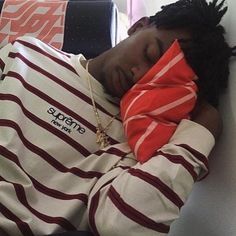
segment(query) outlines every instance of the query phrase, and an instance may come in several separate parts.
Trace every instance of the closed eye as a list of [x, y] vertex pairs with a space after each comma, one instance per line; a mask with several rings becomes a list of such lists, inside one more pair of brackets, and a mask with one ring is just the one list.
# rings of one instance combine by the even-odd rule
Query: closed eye
[[156, 37], [155, 39], [155, 43], [149, 44], [146, 45], [144, 49], [144, 57], [148, 64], [153, 65], [157, 62], [164, 53], [164, 49], [162, 41], [158, 38]]
[[164, 47], [163, 43], [160, 39], [156, 37], [156, 41], [159, 52], [159, 59], [164, 53]]
[[149, 55], [148, 50], [149, 45], [146, 45], [145, 49], [144, 50], [144, 57], [147, 63], [150, 64], [154, 64], [153, 60], [151, 59]]

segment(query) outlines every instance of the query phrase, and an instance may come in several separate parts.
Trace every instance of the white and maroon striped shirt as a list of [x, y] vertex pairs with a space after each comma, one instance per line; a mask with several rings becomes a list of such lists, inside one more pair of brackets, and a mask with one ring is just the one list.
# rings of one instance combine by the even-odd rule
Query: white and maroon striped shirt
[[[96, 124], [87, 84], [87, 73], [80, 63], [83, 55], [74, 55], [61, 52], [33, 38], [27, 37], [21, 37], [13, 43], [6, 46], [0, 50], [0, 71], [1, 75], [0, 86], [0, 232], [5, 232], [9, 235], [44, 235], [56, 232], [79, 230], [91, 230], [96, 235], [136, 235], [167, 235], [170, 225], [177, 217], [192, 188], [193, 183], [208, 170], [208, 162], [207, 158], [214, 144], [214, 138], [205, 128], [191, 121], [183, 120], [169, 143], [157, 151], [155, 156], [144, 164], [137, 163], [125, 141], [122, 125], [120, 119], [115, 119], [108, 132], [110, 139], [111, 145], [100, 151], [95, 141]], [[103, 123], [107, 124], [112, 116], [118, 113], [119, 109], [104, 93], [101, 85], [94, 78], [93, 83], [96, 103]], [[194, 133], [194, 139], [190, 138]]]

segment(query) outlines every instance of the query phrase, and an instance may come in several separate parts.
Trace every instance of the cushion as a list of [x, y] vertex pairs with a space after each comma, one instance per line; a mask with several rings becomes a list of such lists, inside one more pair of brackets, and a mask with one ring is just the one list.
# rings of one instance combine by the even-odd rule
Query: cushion
[[25, 35], [35, 37], [53, 46], [66, 52], [77, 54], [82, 53], [88, 58], [94, 57], [117, 44], [117, 9], [115, 5], [112, 1], [97, 1], [59, 0], [48, 1], [22, 0], [8, 0], [2, 1], [0, 0], [0, 8], [1, 12], [0, 25], [0, 47], [1, 47], [21, 36]]
[[129, 144], [136, 158], [142, 163], [150, 159], [160, 147], [167, 143], [175, 131], [177, 126], [182, 119], [190, 119], [190, 113], [195, 105], [197, 97], [197, 87], [194, 81], [198, 78], [186, 61], [183, 53], [177, 40], [171, 45], [171, 46], [154, 66], [124, 95], [120, 103], [121, 115], [123, 121], [125, 133]]

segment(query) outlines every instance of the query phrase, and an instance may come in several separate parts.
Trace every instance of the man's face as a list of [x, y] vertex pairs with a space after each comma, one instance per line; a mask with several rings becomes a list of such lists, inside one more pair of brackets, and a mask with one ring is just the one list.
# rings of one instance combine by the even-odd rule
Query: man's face
[[129, 37], [123, 41], [115, 47], [109, 50], [105, 54], [105, 59], [103, 64], [101, 68], [101, 74], [100, 81], [103, 85], [107, 92], [113, 96], [120, 98], [154, 65], [171, 45], [175, 39], [185, 38], [189, 38], [189, 34], [183, 30], [172, 30], [158, 29], [154, 26], [149, 25], [138, 29]]

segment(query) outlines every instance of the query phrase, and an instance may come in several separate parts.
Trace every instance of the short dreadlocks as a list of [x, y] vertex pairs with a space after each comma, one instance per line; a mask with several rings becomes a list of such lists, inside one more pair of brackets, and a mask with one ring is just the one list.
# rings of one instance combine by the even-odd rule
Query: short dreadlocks
[[229, 47], [224, 37], [225, 31], [223, 26], [219, 24], [223, 16], [226, 12], [227, 8], [224, 4], [225, 0], [224, 0], [217, 4], [217, 0], [207, 3], [206, 0], [180, 0], [175, 3], [163, 6], [161, 11], [150, 17], [150, 23], [154, 23], [157, 28], [172, 29], [185, 29], [190, 33], [191, 37], [189, 40], [185, 39], [179, 40], [183, 51], [188, 62], [198, 76], [199, 77], [198, 84], [200, 97], [205, 99], [214, 106], [217, 106], [219, 101], [219, 95], [227, 86], [229, 74], [229, 59], [233, 54], [235, 57], [235, 47], [233, 48]]

